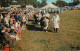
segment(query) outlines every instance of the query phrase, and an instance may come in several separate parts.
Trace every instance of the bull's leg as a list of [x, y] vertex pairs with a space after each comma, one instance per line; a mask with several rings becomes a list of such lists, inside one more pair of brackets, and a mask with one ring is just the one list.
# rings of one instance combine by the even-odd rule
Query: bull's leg
[[58, 28], [56, 28], [56, 34], [58, 32]]
[[41, 31], [43, 31], [43, 27], [41, 25]]
[[47, 32], [49, 30], [46, 29], [45, 31]]
[[45, 31], [47, 32], [48, 31], [48, 27], [46, 27]]
[[37, 20], [35, 20], [36, 25], [37, 24]]
[[38, 25], [40, 25], [40, 22], [38, 22]]
[[48, 27], [47, 26], [45, 31], [47, 32], [48, 31]]
[[56, 28], [54, 28], [54, 33], [56, 30]]

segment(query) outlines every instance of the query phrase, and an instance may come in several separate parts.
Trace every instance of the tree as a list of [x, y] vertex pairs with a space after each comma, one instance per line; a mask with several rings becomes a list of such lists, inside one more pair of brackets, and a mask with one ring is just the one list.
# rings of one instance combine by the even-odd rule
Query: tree
[[0, 1], [0, 7], [1, 5], [1, 0]]
[[68, 3], [68, 6], [74, 6], [80, 3], [79, 1], [74, 1], [76, 2], [72, 2]]
[[[34, 6], [35, 7], [42, 7], [46, 5], [46, 3], [47, 5], [46, 0], [42, 0], [42, 3], [38, 2], [40, 1], [34, 0], [15, 0], [18, 2], [16, 3], [12, 1], [14, 0], [0, 0], [0, 5], [4, 7], [6, 7], [10, 5], [14, 5], [15, 4], [24, 6], [29, 5], [29, 4]], [[3, 4], [4, 3], [6, 4]]]
[[37, 7], [40, 8], [41, 6], [40, 7], [41, 4], [38, 0], [37, 5]]
[[52, 2], [53, 5], [56, 5], [56, 3]]
[[[6, 7], [10, 5], [10, 3], [9, 5], [10, 0], [0, 0], [1, 4], [1, 7]], [[4, 3], [6, 4], [3, 4]]]
[[71, 2], [66, 5], [70, 6], [73, 6], [73, 3]]
[[47, 5], [46, 0], [42, 0], [41, 4], [39, 5], [42, 7], [46, 5]]
[[76, 5], [80, 3], [79, 1], [75, 1], [77, 2], [73, 2], [73, 5]]
[[[12, 2], [14, 0], [0, 0], [0, 6], [3, 7], [7, 7], [11, 4], [15, 4], [16, 3]], [[4, 5], [4, 3], [5, 3], [5, 4]]]
[[63, 7], [67, 5], [68, 4], [64, 1], [57, 1], [56, 4], [58, 6]]
[[18, 1], [17, 4], [22, 5], [26, 5], [24, 6], [31, 4], [29, 5], [33, 5], [35, 7], [39, 6], [40, 4], [41, 3], [36, 0], [31, 1], [33, 0], [16, 0]]

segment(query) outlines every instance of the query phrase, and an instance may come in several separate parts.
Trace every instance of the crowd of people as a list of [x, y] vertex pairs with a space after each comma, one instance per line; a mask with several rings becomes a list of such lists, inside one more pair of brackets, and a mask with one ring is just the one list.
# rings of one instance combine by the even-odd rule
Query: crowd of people
[[[63, 13], [63, 9], [61, 8], [44, 8], [46, 9], [41, 9], [45, 11], [43, 12], [55, 13], [55, 12], [59, 14], [62, 14]], [[40, 10], [40, 11], [41, 11], [42, 10]]]
[[32, 17], [32, 16], [34, 12], [34, 10], [32, 9], [22, 9], [16, 8], [13, 8], [9, 9], [7, 11], [1, 12], [0, 17], [1, 17], [0, 26], [0, 39], [3, 39], [1, 40], [4, 47], [5, 44], [9, 44], [9, 48], [10, 46], [12, 48], [14, 44], [15, 41], [20, 40], [21, 40], [21, 35], [23, 30], [25, 30], [24, 24], [25, 26], [27, 24], [30, 17]]
[[80, 10], [80, 7], [63, 7], [64, 12], [66, 10]]
[[[10, 46], [11, 48], [14, 47], [14, 42], [18, 40], [21, 40], [21, 35], [23, 30], [25, 30], [25, 27], [24, 27], [28, 22], [29, 19], [33, 16], [35, 20], [35, 22], [36, 24], [41, 26], [41, 31], [45, 30], [47, 33], [48, 29], [48, 28], [50, 24], [51, 20], [50, 21], [50, 16], [49, 12], [44, 12], [46, 11], [42, 10], [34, 14], [34, 9], [23, 9], [19, 8], [21, 9], [17, 8], [10, 8], [12, 9], [8, 9], [6, 12], [6, 10], [3, 12], [1, 12], [0, 17], [1, 17], [0, 26], [0, 38], [2, 39], [1, 42], [2, 40], [2, 45], [5, 46], [7, 44], [9, 44], [9, 48]], [[52, 18], [52, 20], [54, 24], [54, 32], [57, 33], [59, 26], [60, 20], [59, 16], [55, 11], [55, 13]]]

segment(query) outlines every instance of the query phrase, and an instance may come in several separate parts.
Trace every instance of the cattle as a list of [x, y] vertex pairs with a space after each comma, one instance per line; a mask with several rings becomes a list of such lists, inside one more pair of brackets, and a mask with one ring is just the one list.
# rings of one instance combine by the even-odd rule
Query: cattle
[[41, 13], [38, 13], [34, 14], [35, 23], [39, 25], [40, 25], [40, 21], [42, 17]]
[[37, 21], [38, 15], [38, 13], [34, 14], [35, 23], [37, 24], [38, 20]]
[[47, 32], [50, 22], [50, 19], [47, 17], [42, 17], [40, 21], [41, 29], [41, 31], [44, 30]]
[[[43, 17], [41, 13], [36, 13], [36, 14], [34, 14], [35, 23], [41, 26], [41, 31], [44, 30], [47, 32], [50, 23], [49, 15], [48, 17], [46, 13], [43, 15]], [[45, 14], [46, 14], [46, 15]], [[45, 16], [44, 15], [45, 15]]]

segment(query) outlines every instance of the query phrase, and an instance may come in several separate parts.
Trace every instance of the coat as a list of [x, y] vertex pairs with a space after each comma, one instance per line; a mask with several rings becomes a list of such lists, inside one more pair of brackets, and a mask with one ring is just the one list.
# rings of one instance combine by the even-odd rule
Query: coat
[[54, 15], [52, 19], [53, 20], [54, 28], [59, 28], [59, 22], [60, 24], [59, 20], [60, 21], [59, 15]]
[[6, 41], [10, 41], [11, 39], [11, 38], [8, 32], [5, 32], [4, 36], [6, 40]]

